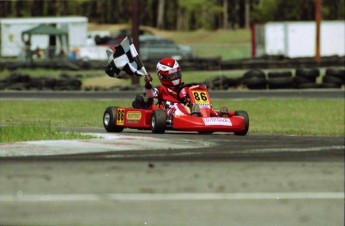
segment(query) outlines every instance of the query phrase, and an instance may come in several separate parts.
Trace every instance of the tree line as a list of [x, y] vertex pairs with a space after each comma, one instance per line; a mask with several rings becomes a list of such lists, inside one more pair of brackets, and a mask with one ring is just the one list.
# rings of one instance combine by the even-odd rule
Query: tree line
[[[88, 17], [89, 22], [111, 24], [130, 23], [132, 16], [131, 12], [133, 1], [137, 1], [139, 8], [139, 24], [168, 30], [184, 30], [207, 29], [211, 30], [220, 28], [229, 29], [243, 28], [247, 27], [252, 23], [263, 23], [269, 21], [303, 21], [314, 20], [315, 16], [315, 0], [204, 0], [71, 0], [2, 0], [0, 3], [0, 18], [6, 18], [27, 17], [68, 16], [75, 15]], [[322, 20], [345, 20], [345, 0], [322, 0]]]

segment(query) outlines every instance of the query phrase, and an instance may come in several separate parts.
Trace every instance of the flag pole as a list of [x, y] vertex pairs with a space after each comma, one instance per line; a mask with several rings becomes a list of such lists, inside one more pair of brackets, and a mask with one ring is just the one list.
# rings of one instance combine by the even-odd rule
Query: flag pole
[[[140, 54], [139, 49], [140, 45], [139, 47], [139, 4], [138, 0], [132, 0], [132, 35], [133, 43], [138, 53], [139, 54]], [[139, 77], [135, 76], [132, 76], [132, 85], [139, 86], [140, 84], [140, 82]]]

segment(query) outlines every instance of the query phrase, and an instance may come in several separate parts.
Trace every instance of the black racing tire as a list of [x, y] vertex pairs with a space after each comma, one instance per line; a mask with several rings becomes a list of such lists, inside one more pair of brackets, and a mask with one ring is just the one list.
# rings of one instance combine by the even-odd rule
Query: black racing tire
[[340, 86], [343, 85], [343, 82], [341, 78], [333, 76], [327, 75], [325, 76], [324, 76], [322, 80], [324, 84], [325, 83], [334, 83]]
[[291, 77], [277, 77], [275, 78], [270, 78], [267, 82], [269, 89], [282, 89], [293, 88], [294, 84], [294, 79]]
[[313, 89], [320, 88], [320, 85], [315, 83], [309, 82], [311, 83], [309, 83], [305, 82], [307, 83], [302, 83], [296, 84], [296, 88], [299, 89]]
[[166, 114], [164, 110], [158, 109], [152, 111], [151, 123], [151, 127], [152, 133], [164, 133], [166, 128]]
[[243, 117], [245, 122], [245, 130], [238, 132], [234, 132], [235, 135], [240, 136], [244, 136], [248, 133], [249, 127], [249, 116], [247, 112], [245, 111], [235, 111], [234, 115], [237, 116]]
[[45, 79], [41, 78], [41, 79], [43, 83], [42, 87], [45, 89], [49, 89], [54, 90], [57, 82], [58, 81], [54, 78], [47, 78]]
[[25, 83], [19, 82], [17, 83], [13, 83], [8, 85], [6, 88], [10, 90], [16, 90], [20, 91], [21, 90], [26, 90], [27, 88], [27, 84]]
[[214, 90], [221, 90], [223, 86], [224, 78], [223, 76], [219, 76], [217, 77], [216, 77], [211, 80], [212, 86]]
[[244, 73], [243, 78], [245, 79], [255, 77], [265, 78], [266, 77], [264, 72], [262, 70], [254, 69], [252, 70], [250, 70]]
[[236, 79], [227, 78], [227, 77], [223, 75], [224, 76], [219, 76], [215, 78], [211, 81], [213, 89], [226, 90], [230, 87], [233, 87], [238, 85], [238, 81], [234, 80]]
[[341, 85], [334, 83], [322, 83], [320, 86], [320, 88], [329, 89], [336, 89], [341, 88]]
[[248, 89], [266, 89], [266, 77], [265, 73], [261, 70], [250, 70], [246, 72], [245, 72], [242, 79], [242, 83], [247, 86]]
[[345, 69], [339, 69], [327, 68], [325, 74], [327, 76], [331, 76], [339, 78], [341, 81], [342, 79], [343, 84], [345, 84]]
[[317, 68], [297, 68], [295, 74], [297, 75], [295, 76], [311, 77], [319, 77], [320, 73], [320, 70]]
[[111, 106], [106, 109], [103, 115], [103, 123], [104, 127], [107, 132], [122, 132], [124, 128], [125, 127], [120, 126], [116, 126], [115, 124], [117, 115], [117, 106]]
[[229, 88], [230, 87], [237, 87], [241, 82], [241, 78], [228, 78], [226, 81], [226, 82]]
[[301, 76], [298, 76], [294, 77], [294, 80], [297, 85], [299, 84], [310, 83], [316, 83], [316, 77], [309, 77]]
[[204, 81], [200, 84], [206, 86], [208, 90], [213, 90], [214, 89], [214, 85], [212, 79], [208, 79]]
[[271, 78], [291, 78], [292, 76], [292, 72], [290, 71], [279, 71], [275, 72], [268, 72], [267, 77], [268, 75], [269, 80]]
[[6, 87], [6, 86], [5, 82], [1, 81], [0, 82], [0, 90], [4, 90]]
[[255, 77], [248, 77], [243, 79], [243, 84], [247, 86], [248, 89], [266, 89], [266, 87], [267, 83], [265, 78], [263, 77], [259, 77], [253, 76]]

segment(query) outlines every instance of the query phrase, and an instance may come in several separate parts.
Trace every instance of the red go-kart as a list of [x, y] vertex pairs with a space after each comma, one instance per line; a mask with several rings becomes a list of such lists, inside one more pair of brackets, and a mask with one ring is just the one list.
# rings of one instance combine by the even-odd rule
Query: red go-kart
[[158, 103], [154, 104], [152, 98], [146, 98], [143, 96], [137, 96], [135, 100], [132, 104], [133, 108], [114, 106], [106, 108], [103, 117], [103, 124], [107, 132], [122, 132], [124, 128], [128, 128], [144, 130], [152, 130], [153, 133], [163, 133], [169, 129], [179, 131], [196, 131], [200, 133], [227, 132], [232, 132], [236, 135], [246, 135], [249, 128], [249, 117], [246, 111], [239, 111], [231, 112], [219, 110], [213, 110], [211, 100], [207, 88], [203, 85], [195, 83], [190, 84], [186, 84], [178, 91], [177, 96], [179, 96], [179, 92], [185, 87], [188, 87], [188, 96], [189, 96], [192, 108], [198, 110], [197, 112], [189, 111], [182, 103], [181, 105], [186, 109], [185, 114], [180, 115], [176, 115], [169, 121], [163, 106]]

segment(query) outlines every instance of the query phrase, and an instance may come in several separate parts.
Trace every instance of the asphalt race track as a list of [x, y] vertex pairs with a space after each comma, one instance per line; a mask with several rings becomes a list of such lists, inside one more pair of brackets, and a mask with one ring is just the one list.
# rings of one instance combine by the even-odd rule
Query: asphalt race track
[[195, 133], [181, 133], [169, 131], [165, 134], [155, 135], [148, 131], [126, 130], [119, 134], [106, 134], [103, 129], [74, 129], [82, 132], [96, 134], [102, 138], [86, 141], [60, 141], [5, 143], [0, 144], [0, 225], [162, 225], [197, 226], [209, 225], [290, 226], [301, 225], [305, 226], [344, 225], [344, 137], [283, 136], [279, 135], [249, 134], [243, 137], [218, 132], [211, 135], [202, 135]]

